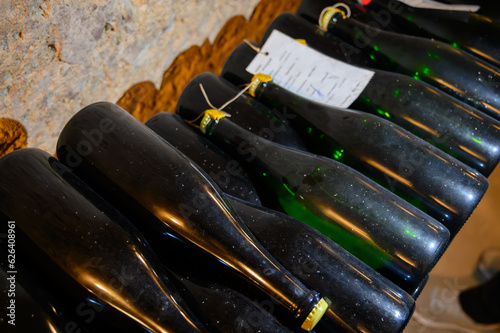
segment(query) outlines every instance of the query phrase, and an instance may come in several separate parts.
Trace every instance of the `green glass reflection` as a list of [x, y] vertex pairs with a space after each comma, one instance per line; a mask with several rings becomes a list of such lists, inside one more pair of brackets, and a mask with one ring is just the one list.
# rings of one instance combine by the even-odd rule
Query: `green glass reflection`
[[382, 253], [369, 244], [350, 233], [332, 221], [320, 218], [304, 206], [295, 195], [280, 195], [279, 202], [287, 214], [309, 225], [336, 243], [374, 269], [379, 269], [384, 267], [391, 262], [390, 257]]
[[416, 234], [412, 233], [411, 231], [407, 229], [406, 231], [405, 229], [405, 233], [406, 233], [415, 238], [417, 237]]

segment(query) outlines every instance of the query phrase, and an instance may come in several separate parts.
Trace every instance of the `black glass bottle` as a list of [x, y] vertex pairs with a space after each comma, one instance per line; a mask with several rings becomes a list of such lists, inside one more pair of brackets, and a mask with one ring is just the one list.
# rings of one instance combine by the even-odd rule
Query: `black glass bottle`
[[[188, 293], [195, 298], [207, 317], [211, 319], [215, 328], [220, 332], [277, 333], [292, 333], [289, 329], [283, 326], [268, 312], [258, 303], [254, 302], [248, 297], [231, 288], [222, 285], [217, 282], [209, 282], [188, 276], [183, 277], [179, 276], [179, 279]], [[274, 304], [269, 301], [262, 301], [261, 305]]]
[[[273, 298], [237, 274], [233, 270], [216, 259], [208, 253], [181, 239], [171, 234], [165, 234], [169, 240], [159, 255], [160, 259], [165, 266], [175, 277], [176, 286], [183, 298], [199, 319], [208, 327], [213, 328], [218, 332], [292, 332], [284, 326], [291, 323], [285, 320], [280, 323], [276, 318], [285, 319], [282, 309]], [[182, 253], [182, 255], [172, 255], [172, 253]]]
[[[229, 201], [255, 236], [280, 262], [305, 283], [320, 291], [331, 300], [330, 308], [321, 324], [328, 324], [328, 331], [339, 332], [401, 332], [410, 318], [414, 308], [414, 300], [404, 291], [367, 266], [323, 235], [307, 225], [284, 214], [261, 207], [254, 206], [237, 199], [228, 197]], [[314, 331], [320, 332], [318, 325]]]
[[[289, 92], [271, 81], [257, 83], [249, 91], [266, 104], [280, 110], [285, 110], [298, 116], [290, 121], [299, 133], [310, 143], [311, 151], [339, 161], [361, 172], [407, 200], [445, 225], [450, 230], [451, 236], [455, 236], [479, 202], [488, 187], [488, 180], [477, 172], [435, 148], [426, 142], [412, 135], [398, 126], [376, 116], [353, 110], [336, 108], [316, 103]], [[224, 88], [214, 74], [196, 77], [192, 82], [202, 82], [206, 86], [210, 85], [214, 95]], [[185, 89], [193, 100], [199, 100], [199, 91], [193, 83]]]
[[341, 8], [331, 11], [327, 11], [322, 19], [323, 25], [329, 32], [343, 39], [358, 50], [370, 56], [378, 68], [394, 71], [425, 81], [457, 98], [462, 100], [495, 118], [500, 120], [500, 74], [499, 70], [485, 62], [445, 43], [424, 38], [392, 33], [366, 25], [356, 20], [347, 17]]
[[254, 238], [238, 217], [225, 202], [218, 189], [205, 173], [172, 146], [121, 108], [111, 103], [101, 102], [87, 106], [70, 119], [59, 136], [57, 154], [59, 159], [121, 211], [135, 210], [142, 217], [135, 224], [148, 240], [155, 252], [160, 252], [164, 241], [163, 234], [173, 231], [209, 253], [273, 296], [295, 321], [298, 327], [310, 330], [326, 311], [326, 303], [317, 293], [307, 288], [275, 261]]
[[211, 142], [202, 136], [180, 118], [177, 114], [168, 112], [162, 112], [150, 118], [145, 124], [164, 139], [192, 160], [211, 177], [223, 192], [255, 204], [261, 205], [256, 189], [249, 179], [246, 173], [236, 160], [232, 159], [225, 153]]
[[[354, 0], [341, 1], [351, 8], [351, 17], [365, 23], [375, 22], [381, 26], [384, 30], [396, 32], [401, 30], [393, 24], [390, 14], [372, 10], [362, 5], [370, 0], [366, 0], [362, 1]], [[296, 12], [297, 16], [317, 25], [319, 17], [324, 8], [334, 5], [336, 1], [326, 0], [302, 0]]]
[[[490, 117], [470, 106], [427, 84], [404, 75], [373, 69], [374, 74], [364, 89], [350, 106], [350, 108], [371, 113], [395, 123], [432, 144], [436, 147], [480, 172], [485, 176], [489, 176], [500, 160], [500, 122]], [[296, 39], [305, 39], [308, 46], [338, 60], [343, 60], [334, 50], [331, 40], [321, 35], [318, 28], [290, 14], [281, 14], [269, 26], [263, 38], [263, 44], [274, 30], [278, 30]], [[250, 82], [253, 75], [244, 70], [256, 55], [256, 51], [243, 42], [229, 56], [220, 75], [238, 86]]]
[[[290, 115], [286, 113], [281, 113], [276, 110], [271, 109], [254, 99], [250, 98], [246, 95], [241, 96], [234, 101], [228, 104], [241, 90], [231, 85], [231, 89], [222, 91], [217, 100], [210, 100], [211, 105], [218, 107], [226, 105], [223, 109], [224, 112], [231, 115], [232, 120], [239, 125], [253, 133], [274, 142], [299, 149], [306, 150], [306, 146], [302, 141], [293, 128], [289, 125]], [[203, 89], [207, 92], [211, 90], [211, 87], [203, 86]], [[244, 112], [247, 108], [255, 111], [251, 113]]]
[[0, 159], [0, 211], [11, 220], [15, 221], [17, 253], [35, 267], [42, 275], [47, 276], [68, 296], [80, 302], [77, 307], [82, 312], [89, 312], [87, 301], [95, 303], [98, 309], [94, 308], [92, 315], [108, 326], [123, 332], [162, 332], [175, 330], [179, 332], [207, 332], [188, 309], [147, 244], [131, 224], [100, 200], [95, 194], [49, 154], [40, 150], [27, 148], [10, 153]]
[[[494, 25], [490, 25], [490, 29], [484, 33], [474, 27], [474, 22], [481, 19], [480, 15], [469, 11], [432, 9], [415, 7], [398, 1], [395, 6], [394, 1], [388, 0], [372, 0], [368, 6], [368, 8], [378, 11], [385, 10], [390, 12], [392, 21], [401, 28], [404, 33], [429, 38], [435, 38], [474, 55], [496, 66], [500, 66], [500, 43], [497, 38], [499, 31], [496, 31]], [[483, 17], [482, 21], [486, 23], [487, 18]]]
[[[176, 110], [181, 117], [190, 116], [197, 112], [201, 115], [201, 128], [207, 136], [239, 161], [253, 177], [255, 183], [259, 182], [267, 186], [269, 193], [274, 194], [284, 210], [290, 215], [312, 226], [373, 268], [378, 270], [405, 290], [411, 290], [433, 265], [448, 241], [449, 233], [445, 227], [403, 200], [352, 169], [333, 160], [273, 143], [247, 131], [225, 118], [219, 119], [222, 114], [215, 111], [204, 112], [206, 105], [203, 100], [196, 99], [198, 86], [197, 81], [193, 80], [188, 85], [179, 98]], [[192, 108], [194, 99], [199, 101], [195, 109], [186, 107], [185, 100]]]

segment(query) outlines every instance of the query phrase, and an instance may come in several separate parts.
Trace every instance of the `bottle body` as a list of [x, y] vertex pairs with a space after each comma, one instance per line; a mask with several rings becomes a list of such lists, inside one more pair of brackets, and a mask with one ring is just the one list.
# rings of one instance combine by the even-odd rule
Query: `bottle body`
[[362, 332], [399, 332], [403, 329], [410, 317], [414, 307], [414, 300], [401, 289], [362, 263], [323, 235], [299, 221], [283, 214], [260, 207], [252, 206], [241, 201], [229, 198], [231, 204], [256, 236], [273, 255], [303, 281], [318, 290], [332, 301], [328, 315], [331, 322], [329, 328], [331, 330]]
[[[375, 113], [402, 127], [453, 157], [471, 167], [487, 177], [493, 172], [500, 160], [500, 122], [493, 118], [452, 97], [433, 88], [423, 82], [401, 75], [395, 76], [388, 72], [379, 71], [372, 79], [373, 84], [368, 85], [359, 99], [352, 104], [353, 109]], [[393, 89], [382, 94], [379, 87], [390, 87]], [[417, 97], [419, 102], [414, 102]]]
[[[391, 9], [392, 18], [397, 25], [405, 32], [410, 34], [428, 38], [435, 38], [476, 56], [498, 67], [500, 63], [500, 48], [498, 44], [495, 40], [495, 30], [485, 34], [478, 30], [469, 24], [469, 17], [474, 14], [469, 11], [447, 10], [412, 7], [399, 1], [396, 5], [391, 5], [390, 1], [386, 0], [372, 0], [368, 6], [374, 8], [374, 10], [387, 10]], [[494, 30], [492, 25], [490, 30]]]
[[256, 91], [256, 96], [267, 104], [271, 104], [277, 108], [285, 108], [300, 115], [294, 121], [297, 130], [305, 136], [309, 136], [316, 153], [335, 159], [350, 166], [368, 176], [408, 201], [445, 225], [454, 238], [484, 195], [489, 184], [486, 178], [465, 165], [441, 152], [426, 142], [412, 135], [396, 125], [372, 115], [347, 109], [334, 108], [313, 102], [291, 93], [270, 81], [259, 85]]
[[[446, 153], [480, 172], [485, 176], [489, 176], [500, 160], [500, 122], [470, 106], [425, 83], [404, 75], [373, 69], [373, 75], [368, 83], [348, 108], [372, 113], [396, 124], [425, 140]], [[332, 43], [322, 44], [326, 37], [318, 35], [316, 29], [290, 14], [282, 14], [273, 21], [266, 33], [267, 38], [276, 29], [293, 38], [305, 39], [308, 46], [330, 57], [342, 61], [342, 57], [328, 50], [333, 49]], [[245, 68], [254, 61], [257, 55], [247, 44], [241, 44], [234, 50], [226, 61], [221, 75], [236, 86], [251, 82], [252, 76]], [[310, 99], [325, 103], [321, 98], [311, 94]], [[323, 68], [324, 73], [336, 73], [333, 66], [330, 70]], [[281, 84], [278, 80], [282, 79], [281, 74], [274, 78], [276, 83]], [[268, 42], [264, 36], [263, 43]]]
[[469, 104], [495, 118], [500, 120], [500, 101], [497, 97], [500, 92], [500, 72], [495, 68], [477, 58], [444, 43], [423, 38], [402, 35], [383, 31], [374, 27], [370, 27], [350, 18], [342, 19], [337, 12], [327, 25], [329, 30], [371, 57], [376, 64], [377, 68], [398, 72], [426, 82]]
[[[16, 223], [19, 253], [52, 280], [57, 281], [66, 294], [71, 295], [85, 306], [86, 300], [93, 301], [101, 311], [105, 310], [106, 318], [99, 316], [107, 325], [127, 331], [161, 332], [176, 329], [182, 332], [206, 332], [204, 328], [187, 308], [147, 245], [142, 238], [131, 225], [104, 202], [49, 154], [36, 149], [24, 149], [10, 153], [0, 160], [2, 174], [0, 180], [0, 211]], [[64, 179], [59, 173], [65, 173]]]
[[[210, 254], [244, 276], [250, 281], [273, 296], [296, 320], [299, 326], [308, 325], [307, 315], [321, 302], [317, 293], [306, 288], [270, 257], [221, 197], [220, 193], [207, 175], [169, 144], [118, 106], [108, 103], [96, 103], [81, 110], [67, 124], [58, 140], [58, 157], [121, 211], [135, 210], [143, 220], [135, 225], [143, 233], [154, 249], [162, 250], [162, 234], [174, 232]], [[94, 139], [94, 146], [88, 151], [81, 150], [81, 143], [90, 138]], [[81, 160], [77, 162], [75, 156]]]

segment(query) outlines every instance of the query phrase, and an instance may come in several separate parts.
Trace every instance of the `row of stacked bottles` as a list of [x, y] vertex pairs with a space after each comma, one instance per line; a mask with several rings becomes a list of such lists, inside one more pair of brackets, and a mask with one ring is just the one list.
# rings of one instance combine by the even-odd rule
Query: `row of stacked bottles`
[[[85, 107], [68, 122], [58, 138], [57, 159], [38, 149], [21, 149], [0, 158], [0, 218], [15, 224], [15, 246], [2, 241], [2, 282], [16, 275], [17, 332], [304, 332], [401, 332], [411, 317], [417, 296], [424, 286], [429, 273], [482, 198], [488, 186], [487, 179], [500, 160], [500, 44], [494, 39], [500, 25], [492, 11], [482, 12], [480, 7], [424, 1], [402, 0], [345, 1], [303, 0], [296, 15], [285, 13], [278, 16], [267, 29], [260, 45], [246, 40], [231, 53], [220, 75], [201, 73], [186, 86], [174, 111], [159, 113], [143, 124], [115, 104], [100, 102]], [[11, 331], [7, 316], [2, 323]], [[11, 302], [4, 293], [3, 304]]]

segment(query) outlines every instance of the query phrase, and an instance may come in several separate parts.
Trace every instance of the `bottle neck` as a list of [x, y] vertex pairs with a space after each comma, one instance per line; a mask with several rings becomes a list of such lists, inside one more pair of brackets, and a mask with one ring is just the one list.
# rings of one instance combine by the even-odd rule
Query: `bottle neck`
[[210, 135], [213, 140], [219, 145], [222, 145], [226, 151], [230, 152], [232, 156], [248, 166], [261, 166], [266, 165], [266, 169], [275, 169], [284, 172], [288, 171], [283, 169], [283, 165], [286, 161], [286, 154], [279, 154], [288, 148], [275, 144], [246, 130], [234, 123], [230, 119], [224, 118], [219, 120], [212, 119], [207, 125], [206, 134]]
[[[361, 45], [366, 46], [371, 46], [375, 35], [375, 37], [384, 32], [374, 27], [369, 27], [363, 23], [347, 17], [342, 11], [338, 10], [332, 14], [328, 15], [328, 11], [322, 18], [322, 26], [332, 33], [344, 40], [361, 49]], [[366, 33], [370, 30], [370, 36]]]
[[325, 104], [319, 103], [294, 93], [281, 86], [273, 81], [261, 82], [256, 86], [254, 97], [263, 103], [278, 110], [297, 128], [302, 128], [306, 126], [322, 124], [342, 124], [342, 118], [346, 113], [345, 109], [338, 108]]
[[[310, 166], [305, 162], [310, 158], [310, 154], [278, 144], [272, 142], [254, 134], [242, 128], [227, 118], [214, 119], [209, 117], [205, 124], [199, 127], [205, 134], [210, 136], [211, 140], [242, 164], [243, 166], [248, 168], [247, 171], [257, 177], [265, 174], [270, 186], [275, 179], [287, 178], [289, 182], [295, 184], [301, 181], [296, 176], [298, 169], [306, 169]], [[300, 155], [307, 155], [303, 157]]]

